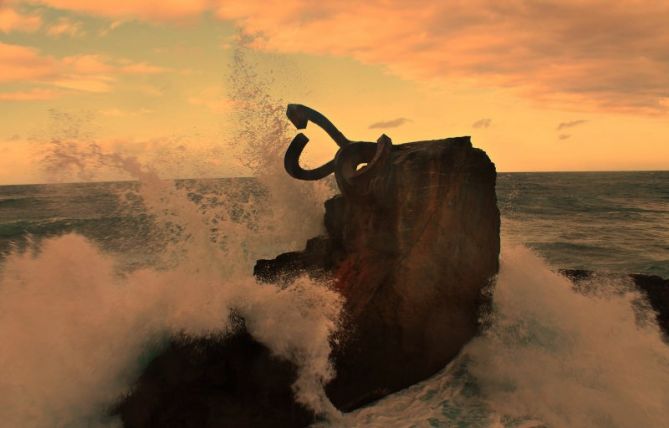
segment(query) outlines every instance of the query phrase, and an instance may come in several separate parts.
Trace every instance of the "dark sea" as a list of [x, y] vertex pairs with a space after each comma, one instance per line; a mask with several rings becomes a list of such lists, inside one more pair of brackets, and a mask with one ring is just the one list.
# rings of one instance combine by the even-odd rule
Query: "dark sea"
[[[58, 427], [119, 426], [106, 409], [128, 390], [132, 380], [170, 334], [208, 335], [226, 332], [231, 307], [246, 319], [254, 335], [280, 356], [296, 360], [301, 373], [294, 390], [303, 401], [322, 403], [321, 379], [328, 379], [329, 336], [337, 324], [341, 301], [330, 289], [302, 278], [288, 292], [256, 285], [250, 272], [255, 259], [301, 248], [321, 227], [322, 203], [331, 191], [327, 186], [294, 189], [278, 181], [270, 192], [252, 178], [166, 181], [145, 177], [141, 184], [132, 182], [0, 186], [0, 338], [0, 427]], [[558, 269], [586, 269], [604, 273], [639, 273], [669, 278], [669, 172], [499, 173], [496, 192], [502, 217], [502, 249], [490, 331], [467, 344], [460, 356], [434, 377], [345, 416], [334, 413], [322, 426], [404, 427], [666, 427], [669, 410], [669, 349], [642, 297], [624, 279], [595, 278], [589, 295], [576, 293]]]
[[[583, 269], [620, 273], [641, 273], [669, 278], [669, 171], [653, 172], [502, 173], [498, 174], [497, 193], [499, 206], [503, 220], [503, 236], [508, 243], [521, 243], [534, 250], [556, 268]], [[123, 252], [145, 248], [151, 232], [146, 213], [140, 204], [128, 204], [122, 196], [136, 191], [138, 184], [133, 182], [0, 186], [0, 252], [7, 253], [14, 245], [23, 246], [25, 242], [75, 232], [89, 238], [106, 250]], [[255, 192], [253, 179], [221, 179], [201, 181], [180, 181], [181, 186], [196, 188], [219, 186], [223, 191], [237, 187], [240, 181], [246, 182], [245, 190], [250, 193]]]

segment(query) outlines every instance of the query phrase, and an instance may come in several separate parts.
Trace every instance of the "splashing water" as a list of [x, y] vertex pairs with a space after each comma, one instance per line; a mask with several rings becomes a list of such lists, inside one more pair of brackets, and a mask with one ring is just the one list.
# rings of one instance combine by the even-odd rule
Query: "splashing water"
[[639, 302], [640, 297], [628, 284], [604, 278], [596, 279], [589, 287], [594, 290], [586, 295], [574, 291], [569, 280], [553, 272], [545, 262], [526, 248], [503, 245], [500, 272], [494, 289], [494, 309], [489, 330], [466, 346], [457, 360], [431, 379], [348, 415], [347, 426], [384, 427], [388, 426], [485, 427], [660, 427], [665, 425], [669, 407], [669, 348], [662, 338], [653, 317], [642, 312], [650, 310]]
[[[331, 335], [336, 329], [342, 304], [340, 296], [324, 284], [302, 277], [283, 289], [257, 283], [251, 273], [254, 260], [304, 243], [304, 236], [318, 234], [322, 215], [322, 190], [303, 183], [287, 182], [277, 168], [269, 169], [286, 140], [284, 126], [264, 126], [269, 118], [279, 125], [277, 101], [257, 95], [243, 107], [260, 113], [247, 112], [242, 126], [255, 131], [244, 135], [262, 143], [252, 152], [263, 171], [259, 174], [269, 196], [269, 206], [262, 206], [254, 196], [245, 202], [229, 200], [216, 191], [202, 192], [194, 203], [192, 192], [160, 177], [134, 158], [104, 151], [94, 143], [77, 141], [76, 131], [66, 143], [58, 139], [46, 156], [47, 169], [73, 168], [85, 179], [94, 177], [96, 168], [118, 168], [141, 182], [133, 197], [140, 200], [154, 230], [166, 237], [152, 265], [136, 269], [119, 269], [118, 259], [82, 236], [71, 234], [45, 240], [31, 251], [14, 252], [5, 259], [0, 271], [0, 364], [4, 373], [0, 383], [0, 420], [8, 426], [34, 427], [115, 425], [119, 422], [104, 416], [115, 401], [128, 391], [144, 356], [156, 351], [168, 336], [184, 334], [194, 336], [231, 334], [230, 312], [243, 317], [248, 331], [278, 356], [295, 362], [299, 374], [294, 387], [296, 399], [321, 414], [337, 414], [324, 393], [323, 386], [334, 374], [329, 360]], [[261, 150], [269, 142], [279, 147], [274, 151]], [[247, 81], [238, 84], [249, 87], [255, 83]]]
[[102, 253], [91, 243], [80, 236], [68, 235], [45, 241], [37, 256], [28, 253], [11, 255], [5, 262], [0, 287], [0, 333], [5, 344], [0, 351], [0, 363], [5, 370], [0, 385], [0, 411], [3, 421], [10, 426], [68, 426], [78, 424], [103, 412], [104, 408], [126, 392], [141, 354], [167, 335], [184, 334], [195, 336], [226, 333], [230, 330], [229, 316], [231, 309], [245, 318], [249, 332], [280, 356], [292, 360], [301, 368], [296, 386], [298, 399], [320, 411], [325, 411], [321, 385], [331, 377], [328, 337], [335, 327], [340, 307], [340, 298], [326, 287], [303, 278], [284, 289], [259, 285], [249, 276], [231, 276], [225, 269], [233, 260], [222, 255], [197, 262], [185, 261], [169, 271], [142, 269], [120, 276], [114, 272], [114, 260]]

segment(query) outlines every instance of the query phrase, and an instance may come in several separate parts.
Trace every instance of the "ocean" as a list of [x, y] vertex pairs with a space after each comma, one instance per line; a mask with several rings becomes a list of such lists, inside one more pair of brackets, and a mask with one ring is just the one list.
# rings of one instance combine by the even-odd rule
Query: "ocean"
[[[594, 270], [617, 273], [641, 273], [669, 278], [669, 171], [651, 172], [499, 173], [497, 187], [498, 203], [503, 221], [503, 235], [506, 242], [526, 245], [557, 268]], [[5, 186], [0, 186], [0, 252], [5, 253], [15, 245], [23, 246], [29, 239], [35, 240], [75, 232], [89, 238], [107, 251], [124, 252], [134, 249], [146, 249], [149, 232], [147, 213], [138, 200], [129, 204], [127, 197], [137, 192], [138, 182], [110, 182]], [[192, 199], [197, 198], [197, 191], [217, 187], [223, 192], [239, 191], [241, 182], [246, 194], [239, 197], [248, 199], [248, 193], [257, 192], [252, 178], [210, 180], [181, 180], [177, 185], [193, 188]]]
[[[208, 335], [229, 332], [229, 315], [232, 308], [258, 327], [253, 334], [280, 355], [288, 340], [293, 349], [307, 349], [297, 363], [302, 372], [296, 394], [308, 400], [324, 392], [314, 389], [312, 379], [327, 379], [328, 335], [336, 329], [341, 300], [328, 287], [302, 279], [297, 293], [281, 293], [257, 287], [251, 274], [254, 261], [298, 249], [321, 229], [322, 201], [333, 192], [330, 185], [246, 178], [168, 181], [149, 175], [132, 182], [0, 186], [0, 366], [5, 374], [0, 381], [0, 419], [9, 426], [38, 427], [114, 426], [119, 422], [107, 416], [108, 405], [128, 390], [132, 380], [170, 334]], [[557, 269], [586, 269], [604, 273], [639, 273], [669, 278], [669, 172], [499, 173], [497, 187], [498, 203], [502, 217], [501, 267], [494, 294], [494, 309], [490, 331], [472, 341], [455, 360], [434, 377], [348, 415], [333, 415], [327, 426], [406, 427], [543, 427], [661, 427], [669, 413], [669, 349], [642, 300], [624, 280], [598, 279], [590, 296], [576, 293]], [[269, 324], [268, 319], [283, 320], [285, 325], [307, 325], [299, 334], [285, 335], [279, 322]], [[307, 308], [300, 319], [283, 319], [295, 304]]]

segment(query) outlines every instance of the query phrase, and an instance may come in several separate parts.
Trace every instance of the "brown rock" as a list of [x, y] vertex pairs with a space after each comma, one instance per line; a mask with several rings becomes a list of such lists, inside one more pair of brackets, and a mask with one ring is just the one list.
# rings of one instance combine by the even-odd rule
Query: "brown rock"
[[328, 396], [339, 409], [347, 411], [427, 378], [445, 366], [478, 331], [478, 316], [485, 300], [484, 291], [498, 270], [499, 240], [499, 212], [496, 205], [495, 184], [495, 167], [484, 152], [473, 148], [468, 137], [393, 145], [388, 167], [380, 170], [360, 198], [355, 195], [338, 196], [326, 202], [325, 222], [328, 235], [311, 241], [304, 252], [283, 255], [274, 260], [260, 260], [256, 266], [256, 274], [268, 281], [284, 280], [301, 271], [333, 277], [337, 286], [346, 297], [346, 322], [341, 343], [335, 350], [336, 377], [327, 387]]
[[[282, 283], [303, 272], [333, 280], [346, 298], [344, 325], [334, 352], [337, 376], [326, 388], [331, 401], [341, 410], [348, 411], [431, 376], [446, 365], [479, 330], [478, 316], [488, 300], [484, 291], [498, 270], [500, 220], [495, 198], [495, 167], [484, 152], [473, 148], [468, 137], [395, 145], [386, 147], [372, 167], [358, 174], [344, 151], [337, 165], [349, 168], [348, 175], [336, 177], [346, 194], [327, 201], [324, 221], [328, 235], [309, 239], [305, 251], [282, 254], [273, 260], [259, 260], [253, 273], [267, 282]], [[228, 426], [300, 427], [310, 425], [315, 415], [294, 401], [290, 388], [297, 375], [293, 364], [278, 359], [243, 330], [226, 340], [199, 339], [188, 342], [175, 340], [146, 367], [133, 392], [115, 410], [127, 427]], [[373, 143], [360, 143], [361, 150], [372, 153]]]

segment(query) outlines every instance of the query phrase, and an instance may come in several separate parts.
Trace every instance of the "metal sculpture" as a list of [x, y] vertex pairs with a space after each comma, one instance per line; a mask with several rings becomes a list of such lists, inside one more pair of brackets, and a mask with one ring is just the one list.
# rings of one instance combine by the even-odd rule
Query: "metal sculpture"
[[[300, 156], [309, 141], [308, 137], [302, 133], [298, 133], [289, 145], [284, 158], [284, 166], [289, 175], [300, 180], [319, 180], [334, 172], [339, 187], [343, 194], [349, 196], [365, 196], [370, 190], [373, 180], [389, 163], [390, 153], [392, 149], [392, 140], [384, 134], [375, 142], [351, 141], [340, 131], [322, 114], [306, 106], [298, 104], [288, 104], [286, 115], [297, 129], [305, 129], [310, 121], [317, 125], [327, 133], [339, 147], [335, 157], [328, 162], [314, 169], [305, 169], [300, 166], [299, 161]], [[366, 164], [360, 169], [360, 164]]]

